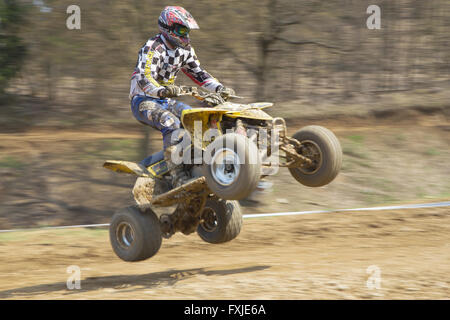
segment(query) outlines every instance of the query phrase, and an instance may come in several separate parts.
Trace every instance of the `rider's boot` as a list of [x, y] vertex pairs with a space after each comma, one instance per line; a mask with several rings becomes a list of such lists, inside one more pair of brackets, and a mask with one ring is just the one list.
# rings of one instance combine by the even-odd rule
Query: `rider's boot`
[[179, 187], [180, 186], [184, 184], [190, 179], [184, 170], [183, 165], [184, 164], [175, 164], [172, 160], [172, 152], [175, 150], [176, 146], [170, 146], [165, 149], [164, 153], [164, 157], [168, 167], [168, 169], [171, 175], [172, 179], [172, 184], [173, 188]]

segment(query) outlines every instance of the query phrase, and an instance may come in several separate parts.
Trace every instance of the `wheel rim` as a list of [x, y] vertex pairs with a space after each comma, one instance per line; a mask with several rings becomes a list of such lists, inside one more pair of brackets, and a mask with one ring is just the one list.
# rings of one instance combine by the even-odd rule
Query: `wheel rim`
[[303, 174], [311, 175], [317, 172], [321, 168], [323, 161], [322, 151], [318, 145], [313, 141], [309, 140], [305, 140], [301, 142], [302, 145], [301, 150], [298, 150], [300, 154], [312, 160], [312, 164], [310, 165], [298, 168]]
[[224, 148], [216, 152], [213, 157], [211, 161], [211, 172], [213, 177], [215, 181], [222, 185], [227, 186], [231, 184], [236, 180], [239, 175], [240, 170], [239, 157], [236, 152], [228, 148]]
[[216, 229], [218, 225], [217, 216], [215, 212], [212, 208], [205, 208], [203, 212], [201, 217], [202, 219], [200, 224], [203, 229], [208, 232], [212, 232]]
[[121, 222], [116, 229], [116, 237], [117, 241], [122, 248], [127, 249], [133, 244], [134, 240], [134, 230], [130, 224], [126, 222]]

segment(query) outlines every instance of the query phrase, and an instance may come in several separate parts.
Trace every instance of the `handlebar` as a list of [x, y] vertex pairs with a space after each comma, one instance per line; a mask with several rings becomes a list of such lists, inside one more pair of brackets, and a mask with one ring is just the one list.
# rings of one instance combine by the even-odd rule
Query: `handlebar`
[[220, 93], [208, 92], [204, 90], [198, 90], [200, 89], [196, 87], [186, 86], [180, 86], [181, 92], [178, 96], [192, 96], [197, 99], [203, 101], [207, 102], [209, 104], [214, 105], [218, 105], [226, 102], [228, 99], [233, 98], [241, 98], [243, 97], [232, 95], [226, 96], [222, 96]]

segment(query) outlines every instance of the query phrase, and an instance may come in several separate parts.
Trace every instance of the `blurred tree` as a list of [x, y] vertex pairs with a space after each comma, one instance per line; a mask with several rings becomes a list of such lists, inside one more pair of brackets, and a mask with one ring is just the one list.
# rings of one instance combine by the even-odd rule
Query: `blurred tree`
[[[269, 83], [272, 87], [280, 85], [291, 89], [286, 80], [275, 83], [276, 75], [281, 74], [283, 78], [289, 73], [293, 79], [298, 66], [289, 63], [287, 68], [283, 68], [283, 62], [287, 59], [292, 59], [300, 53], [300, 46], [310, 45], [334, 52], [342, 50], [327, 39], [325, 41], [317, 39], [320, 33], [304, 25], [303, 19], [321, 7], [320, 1], [314, 1], [304, 4], [287, 0], [267, 0], [255, 2], [251, 1], [248, 9], [243, 11], [252, 16], [244, 18], [244, 22], [238, 27], [250, 31], [243, 34], [248, 42], [242, 41], [245, 45], [235, 46], [233, 41], [226, 43], [222, 42], [216, 46], [218, 52], [224, 55], [231, 54], [235, 60], [255, 77], [254, 98], [263, 99], [267, 97], [266, 87]], [[248, 59], [246, 56], [250, 47], [253, 53], [254, 59]], [[240, 8], [248, 4], [239, 4]], [[237, 30], [233, 36], [239, 34]], [[230, 17], [234, 16], [230, 12]], [[245, 23], [250, 24], [245, 27]], [[229, 33], [229, 29], [224, 31]]]
[[23, 17], [25, 11], [24, 7], [15, 0], [0, 0], [0, 67], [0, 95], [3, 94], [9, 80], [16, 75], [20, 68], [25, 55], [25, 47], [20, 37], [18, 36], [19, 32], [19, 27], [23, 21], [22, 17]]
[[[376, 4], [382, 8], [381, 30], [369, 30], [366, 26], [366, 10], [373, 0], [347, 0], [331, 1], [255, 0], [241, 1], [180, 0], [176, 3], [189, 9], [201, 27], [192, 33], [192, 42], [204, 67], [226, 85], [235, 88], [240, 95], [253, 99], [286, 102], [282, 107], [287, 109], [301, 104], [306, 106], [325, 103], [335, 103], [343, 108], [346, 102], [372, 101], [374, 95], [428, 87], [447, 88], [450, 63], [449, 36], [450, 18], [450, 2], [446, 0], [419, 1], [415, 0], [377, 0]], [[157, 19], [164, 5], [174, 4], [168, 0], [76, 1], [81, 9], [81, 30], [70, 30], [66, 27], [67, 7], [73, 3], [69, 0], [0, 0], [1, 10], [0, 91], [18, 69], [24, 50], [20, 50], [21, 42], [26, 45], [28, 59], [23, 60], [24, 67], [14, 81], [9, 81], [8, 88], [47, 101], [33, 108], [43, 120], [52, 119], [70, 125], [90, 125], [98, 123], [115, 123], [136, 124], [129, 110], [128, 92], [130, 75], [136, 62], [138, 51], [147, 39], [158, 32]], [[20, 15], [27, 22], [17, 30], [21, 19], [11, 18], [11, 8], [18, 3], [29, 3], [26, 16]], [[147, 154], [153, 131], [142, 125], [142, 154]], [[182, 75], [177, 79], [182, 84], [191, 84], [189, 79]], [[6, 35], [20, 38], [5, 38]]]

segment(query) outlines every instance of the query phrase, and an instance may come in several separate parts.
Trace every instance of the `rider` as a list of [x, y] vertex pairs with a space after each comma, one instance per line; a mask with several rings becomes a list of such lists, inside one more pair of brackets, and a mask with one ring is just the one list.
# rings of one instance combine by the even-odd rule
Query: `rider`
[[175, 137], [171, 136], [180, 127], [180, 119], [182, 111], [191, 107], [173, 99], [181, 93], [181, 88], [173, 84], [180, 69], [199, 86], [211, 92], [216, 92], [225, 97], [234, 94], [234, 90], [226, 87], [200, 67], [199, 61], [193, 48], [190, 44], [189, 32], [193, 29], [199, 29], [198, 24], [187, 10], [178, 6], [168, 6], [163, 9], [158, 20], [160, 33], [148, 40], [139, 52], [138, 59], [131, 81], [130, 95], [132, 112], [135, 118], [142, 123], [159, 130], [163, 134], [164, 155], [173, 178], [173, 185], [179, 185], [183, 180], [179, 178], [183, 171], [180, 165], [175, 165], [171, 160], [170, 156], [174, 146], [180, 141]]

